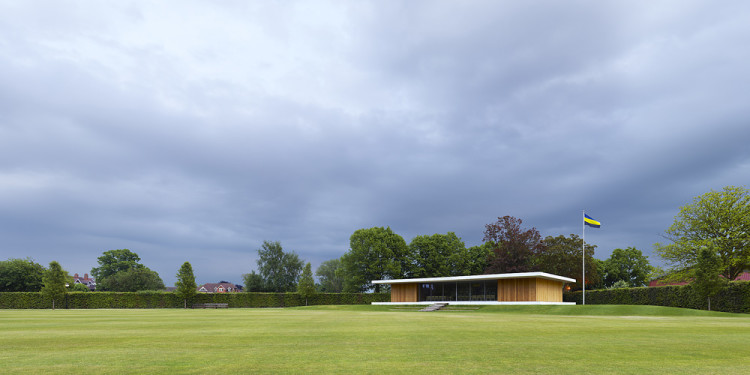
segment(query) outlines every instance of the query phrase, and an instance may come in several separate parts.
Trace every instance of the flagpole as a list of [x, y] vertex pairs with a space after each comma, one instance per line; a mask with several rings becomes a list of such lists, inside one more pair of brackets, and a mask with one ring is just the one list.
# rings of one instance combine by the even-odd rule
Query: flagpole
[[585, 210], [583, 210], [582, 213], [583, 214], [582, 221], [582, 288], [583, 286], [582, 292], [583, 290], [582, 297], [582, 304], [585, 305]]

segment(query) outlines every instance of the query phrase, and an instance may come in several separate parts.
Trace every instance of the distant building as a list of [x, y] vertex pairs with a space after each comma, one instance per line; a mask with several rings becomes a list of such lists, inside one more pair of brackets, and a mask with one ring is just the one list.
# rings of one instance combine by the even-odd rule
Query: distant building
[[73, 277], [73, 283], [76, 284], [82, 284], [86, 286], [93, 292], [96, 288], [96, 283], [93, 277], [88, 277], [90, 276], [86, 273], [85, 272], [84, 277], [80, 277], [78, 273], [75, 273]]
[[234, 284], [226, 282], [221, 282], [219, 283], [208, 283], [201, 285], [197, 288], [197, 291], [203, 293], [228, 293], [239, 292], [242, 290]]

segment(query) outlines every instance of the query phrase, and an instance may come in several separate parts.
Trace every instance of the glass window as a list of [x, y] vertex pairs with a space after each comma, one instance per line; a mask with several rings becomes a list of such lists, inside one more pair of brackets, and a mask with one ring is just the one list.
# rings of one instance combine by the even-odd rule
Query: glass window
[[488, 301], [497, 301], [497, 287], [498, 281], [496, 280], [487, 280], [485, 283], [485, 300]]
[[471, 296], [470, 294], [471, 301], [483, 301], [484, 299], [484, 281], [478, 281], [476, 282], [472, 282], [471, 285]]
[[471, 283], [467, 282], [458, 282], [457, 285], [457, 301], [470, 301], [471, 299]]
[[497, 280], [481, 280], [479, 281], [451, 282], [425, 283], [418, 284], [418, 301], [430, 302], [447, 301], [497, 301]]
[[443, 294], [446, 298], [445, 301], [456, 301], [456, 283], [454, 282], [450, 282], [446, 283], [443, 283]]
[[434, 297], [434, 293], [435, 285], [430, 283], [423, 283], [425, 284], [420, 284], [419, 291], [419, 301], [431, 301], [436, 300], [432, 297]]

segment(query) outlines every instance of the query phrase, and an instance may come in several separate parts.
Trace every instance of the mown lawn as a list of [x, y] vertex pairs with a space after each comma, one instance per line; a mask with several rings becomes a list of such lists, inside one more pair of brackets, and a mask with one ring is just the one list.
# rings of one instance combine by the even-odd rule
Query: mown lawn
[[750, 316], [644, 306], [567, 306], [487, 307], [476, 310], [459, 310], [424, 313], [381, 306], [321, 306], [295, 309], [143, 310], [0, 310], [0, 334], [3, 340], [0, 355], [0, 374], [58, 374], [187, 373], [201, 374], [264, 373], [372, 373], [377, 374], [410, 373], [450, 374], [462, 373], [567, 374], [750, 374]]

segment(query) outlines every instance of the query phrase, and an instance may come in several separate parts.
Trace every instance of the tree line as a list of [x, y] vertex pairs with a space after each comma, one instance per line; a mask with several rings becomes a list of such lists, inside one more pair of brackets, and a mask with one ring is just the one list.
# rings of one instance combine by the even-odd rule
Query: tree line
[[[350, 239], [350, 249], [340, 258], [323, 262], [316, 272], [320, 282], [319, 290], [327, 292], [352, 292], [381, 291], [382, 284], [371, 284], [372, 280], [410, 278], [459, 276], [498, 273], [529, 272], [540, 271], [573, 278], [580, 281], [571, 286], [573, 290], [580, 289], [583, 243], [576, 234], [542, 237], [535, 228], [523, 228], [521, 219], [505, 216], [485, 226], [483, 245], [466, 247], [463, 241], [454, 232], [417, 236], [408, 244], [388, 227], [378, 227], [356, 230]], [[611, 257], [603, 261], [593, 258], [595, 246], [586, 243], [586, 282], [588, 287], [611, 287], [615, 285], [642, 286], [657, 269], [649, 264], [648, 259], [640, 250], [632, 247], [614, 250]]]
[[[572, 290], [581, 289], [581, 281], [583, 241], [576, 234], [542, 237], [535, 228], [523, 228], [521, 219], [505, 216], [485, 226], [483, 245], [468, 247], [454, 232], [417, 236], [408, 243], [389, 227], [375, 227], [356, 230], [351, 236], [349, 249], [342, 257], [322, 262], [315, 272], [319, 282], [314, 284], [315, 292], [340, 293], [384, 292], [387, 285], [372, 284], [372, 280], [389, 279], [458, 276], [481, 274], [542, 271], [580, 280], [571, 286]], [[280, 243], [265, 241], [258, 251], [257, 270], [244, 275], [245, 290], [249, 292], [288, 292], [299, 291], [300, 280], [304, 279], [307, 284], [314, 283], [308, 271], [302, 272], [304, 263], [295, 252], [285, 252]], [[587, 262], [586, 277], [587, 288], [643, 286], [659, 269], [650, 265], [647, 256], [634, 247], [614, 250], [607, 260], [594, 259], [594, 245], [585, 244]]]
[[[164, 283], [156, 271], [152, 270], [140, 263], [140, 257], [135, 253], [127, 249], [107, 250], [97, 260], [99, 266], [90, 270], [97, 283], [97, 290], [103, 291], [130, 292], [145, 290], [161, 290], [165, 289]], [[0, 292], [30, 292], [41, 291], [44, 285], [44, 275], [58, 267], [64, 275], [64, 283], [69, 291], [75, 291], [86, 292], [91, 290], [83, 284], [74, 284], [73, 279], [56, 261], [51, 262], [49, 269], [29, 258], [25, 259], [9, 259], [5, 261], [0, 261]]]
[[[6, 261], [0, 261], [0, 292], [40, 292], [51, 300], [53, 310], [57, 301], [62, 301], [67, 292], [90, 292], [87, 286], [75, 283], [67, 271], [56, 261], [52, 261], [47, 268], [28, 258], [26, 259], [10, 259]], [[157, 273], [140, 263], [140, 256], [127, 249], [107, 250], [98, 259], [99, 267], [92, 268], [92, 275], [98, 281], [96, 290], [119, 292], [132, 292], [153, 290], [157, 291], [165, 289], [164, 283]], [[198, 292], [192, 268], [189, 262], [185, 262], [177, 273], [176, 293], [185, 300], [185, 308], [190, 299]]]

